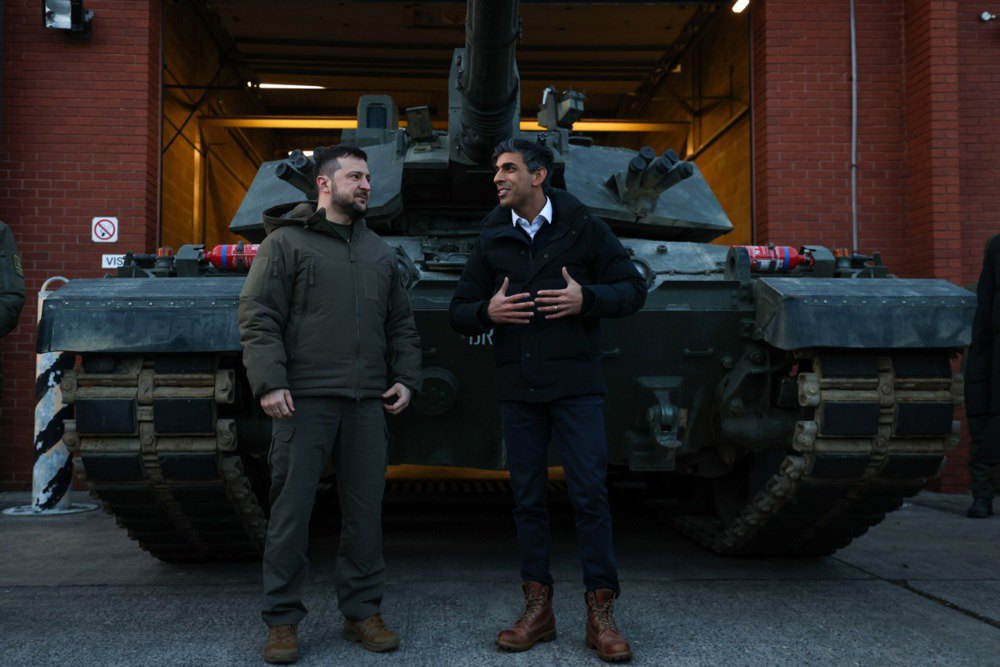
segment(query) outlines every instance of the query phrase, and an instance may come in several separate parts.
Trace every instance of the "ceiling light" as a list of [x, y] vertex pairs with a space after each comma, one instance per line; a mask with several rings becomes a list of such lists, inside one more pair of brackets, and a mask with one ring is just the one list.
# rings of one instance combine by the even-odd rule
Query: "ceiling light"
[[749, 4], [749, 0], [736, 0], [733, 3], [731, 8], [734, 13], [741, 13], [747, 8]]
[[262, 89], [276, 89], [299, 90], [320, 90], [324, 89], [324, 86], [313, 85], [293, 84], [269, 83], [260, 83], [258, 87]]
[[[199, 125], [203, 127], [234, 127], [264, 129], [317, 129], [322, 130], [357, 129], [357, 117], [317, 116], [302, 117], [286, 116], [217, 116], [199, 118]], [[621, 119], [614, 120], [578, 121], [574, 124], [574, 130], [586, 132], [667, 132], [689, 127], [689, 122], [677, 120], [653, 121]], [[522, 118], [520, 122], [520, 131], [545, 131], [534, 119]], [[438, 121], [433, 123], [434, 129], [447, 129], [447, 121]], [[405, 127], [407, 121], [401, 121], [400, 126]]]
[[[300, 151], [304, 156], [308, 157], [312, 157], [314, 153], [314, 151], [310, 150], [302, 150], [304, 151]], [[295, 152], [297, 151], [293, 150], [290, 150], [289, 149], [288, 154], [290, 156]]]

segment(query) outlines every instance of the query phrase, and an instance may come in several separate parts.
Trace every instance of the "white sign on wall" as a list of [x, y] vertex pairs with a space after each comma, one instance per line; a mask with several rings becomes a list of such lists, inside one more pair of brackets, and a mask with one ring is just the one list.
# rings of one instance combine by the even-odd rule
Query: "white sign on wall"
[[101, 216], [92, 218], [92, 241], [105, 243], [118, 242], [119, 223], [116, 217]]
[[101, 268], [104, 269], [116, 269], [124, 265], [125, 254], [118, 255], [116, 254], [103, 254]]

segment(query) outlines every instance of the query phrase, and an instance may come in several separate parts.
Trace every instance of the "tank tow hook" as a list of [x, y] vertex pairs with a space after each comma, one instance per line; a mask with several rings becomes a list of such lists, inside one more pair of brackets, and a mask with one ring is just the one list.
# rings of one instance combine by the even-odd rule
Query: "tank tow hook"
[[669, 449], [677, 449], [683, 445], [678, 436], [684, 411], [671, 402], [669, 391], [665, 390], [653, 390], [654, 395], [657, 399], [657, 403], [647, 409], [646, 415], [650, 436], [658, 446]]
[[675, 405], [671, 399], [671, 393], [680, 387], [680, 378], [644, 377], [637, 379], [641, 387], [648, 392], [644, 396], [654, 401], [643, 413], [639, 413], [633, 428], [625, 432], [629, 469], [636, 471], [665, 471], [674, 470], [676, 454], [683, 446], [680, 435], [687, 422], [687, 410]]

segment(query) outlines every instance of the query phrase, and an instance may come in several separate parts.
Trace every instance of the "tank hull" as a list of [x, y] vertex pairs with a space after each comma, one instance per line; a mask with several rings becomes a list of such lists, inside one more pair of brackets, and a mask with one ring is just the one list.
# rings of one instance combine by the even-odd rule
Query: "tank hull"
[[[952, 417], [962, 384], [948, 361], [968, 341], [973, 295], [943, 281], [919, 280], [739, 276], [725, 271], [727, 248], [688, 243], [623, 240], [650, 286], [646, 307], [628, 320], [606, 321], [602, 331], [609, 459], [616, 474], [646, 483], [650, 500], [673, 525], [709, 548], [725, 553], [803, 555], [830, 553], [874, 525], [937, 472], [954, 440]], [[78, 470], [130, 534], [155, 555], [170, 560], [253, 558], [261, 552], [266, 526], [270, 424], [251, 396], [240, 359], [236, 312], [243, 277], [78, 280], [46, 300], [39, 340], [40, 350], [80, 353], [83, 365], [64, 380], [63, 393], [75, 405], [76, 419], [67, 424], [67, 442], [80, 452]], [[410, 296], [422, 342], [426, 388], [404, 415], [389, 418], [391, 463], [503, 470], [505, 460], [494, 390], [492, 336], [459, 336], [447, 324], [447, 307], [458, 276], [454, 271], [436, 271], [414, 261]], [[390, 238], [404, 257], [414, 256], [427, 239]]]

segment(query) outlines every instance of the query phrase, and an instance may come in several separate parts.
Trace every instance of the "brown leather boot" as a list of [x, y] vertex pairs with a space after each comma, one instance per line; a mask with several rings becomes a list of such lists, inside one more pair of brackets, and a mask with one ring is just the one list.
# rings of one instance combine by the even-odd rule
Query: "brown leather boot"
[[280, 625], [269, 629], [268, 637], [264, 647], [263, 655], [265, 662], [275, 664], [290, 664], [298, 661], [301, 656], [296, 640], [297, 629], [295, 625]]
[[500, 632], [495, 643], [501, 649], [512, 652], [526, 651], [539, 642], [547, 642], [556, 639], [556, 625], [552, 607], [553, 588], [537, 582], [527, 581], [522, 584], [525, 601], [525, 609], [513, 626]]
[[380, 612], [366, 619], [356, 622], [345, 619], [343, 634], [345, 640], [360, 642], [365, 649], [375, 652], [387, 652], [395, 649], [401, 644], [398, 635], [387, 628], [380, 614]]
[[589, 647], [597, 650], [598, 657], [602, 660], [610, 662], [629, 661], [632, 657], [632, 652], [629, 645], [620, 634], [616, 626], [613, 613], [615, 595], [614, 591], [606, 589], [601, 589], [594, 591], [588, 591], [585, 596], [588, 612], [588, 620], [586, 630], [586, 642]]

